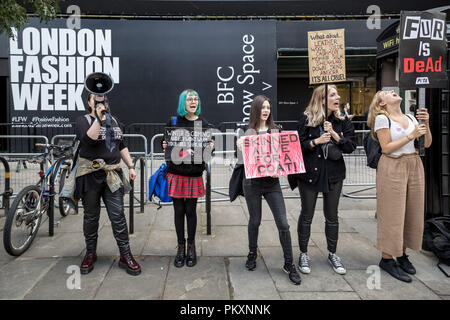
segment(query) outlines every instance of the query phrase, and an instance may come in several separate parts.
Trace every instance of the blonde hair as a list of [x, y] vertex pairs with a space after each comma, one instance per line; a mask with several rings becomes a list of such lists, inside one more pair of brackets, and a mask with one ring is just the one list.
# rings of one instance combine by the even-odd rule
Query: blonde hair
[[[325, 85], [320, 85], [314, 89], [311, 99], [309, 104], [304, 112], [308, 119], [308, 126], [314, 127], [320, 125], [324, 122], [324, 105], [325, 89]], [[346, 118], [340, 114], [340, 109], [334, 112], [335, 117], [341, 120]], [[337, 91], [337, 87], [334, 85], [328, 85], [328, 91], [329, 93], [331, 88]]]
[[369, 108], [369, 111], [367, 119], [367, 125], [371, 130], [371, 134], [374, 139], [377, 139], [374, 130], [375, 119], [377, 115], [383, 114], [389, 117], [389, 114], [386, 109], [381, 106], [383, 99], [382, 95], [383, 91], [381, 90], [377, 92], [373, 98]]

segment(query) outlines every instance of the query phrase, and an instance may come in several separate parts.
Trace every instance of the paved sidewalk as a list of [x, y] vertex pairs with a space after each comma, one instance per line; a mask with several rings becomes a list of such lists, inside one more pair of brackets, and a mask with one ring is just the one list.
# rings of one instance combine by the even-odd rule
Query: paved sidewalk
[[[294, 286], [281, 269], [283, 260], [276, 227], [266, 202], [263, 207], [263, 219], [260, 229], [257, 269], [251, 273], [244, 268], [248, 248], [247, 230], [248, 214], [245, 201], [242, 197], [232, 203], [222, 202], [212, 203], [212, 236], [206, 235], [206, 222], [203, 203], [199, 207], [199, 224], [197, 240], [198, 264], [192, 268], [185, 267], [180, 269], [173, 267], [173, 259], [176, 252], [176, 237], [173, 221], [173, 207], [166, 206], [157, 211], [154, 204], [145, 205], [145, 213], [135, 213], [135, 233], [130, 236], [132, 251], [142, 267], [142, 274], [133, 278], [118, 267], [118, 251], [106, 213], [103, 209], [100, 224], [98, 250], [99, 260], [90, 274], [81, 276], [80, 289], [69, 289], [67, 284], [74, 283], [70, 267], [79, 265], [84, 254], [84, 242], [82, 232], [82, 212], [59, 220], [54, 237], [48, 237], [48, 221], [44, 222], [31, 248], [19, 258], [10, 257], [0, 246], [0, 299], [216, 299], [220, 300], [237, 299], [299, 300], [316, 299], [418, 299], [450, 299], [450, 280], [436, 267], [437, 259], [428, 253], [410, 253], [410, 258], [418, 270], [411, 284], [399, 282], [381, 270], [380, 289], [369, 289], [374, 273], [366, 273], [368, 266], [379, 264], [380, 255], [375, 246], [376, 237], [375, 200], [365, 200], [341, 198], [340, 213], [340, 234], [337, 252], [347, 269], [347, 274], [343, 276], [334, 273], [327, 261], [327, 255], [321, 199], [319, 199], [313, 224], [309, 251], [312, 270], [311, 274], [302, 276], [302, 285]], [[286, 203], [294, 248], [294, 256], [297, 263], [299, 251], [296, 231], [300, 205], [300, 199], [287, 199]], [[0, 230], [3, 229], [4, 217], [0, 221]]]

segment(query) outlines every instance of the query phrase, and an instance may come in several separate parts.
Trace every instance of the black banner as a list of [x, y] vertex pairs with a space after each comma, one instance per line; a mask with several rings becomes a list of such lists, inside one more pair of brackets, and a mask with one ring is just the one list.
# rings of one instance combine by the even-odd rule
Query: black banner
[[444, 88], [447, 84], [447, 60], [446, 56], [447, 52], [446, 33], [446, 14], [433, 12], [401, 11], [399, 55], [400, 63], [399, 84], [400, 88], [409, 89], [420, 87], [427, 88]]
[[[188, 88], [196, 90], [200, 96], [203, 116], [212, 123], [248, 120], [251, 102], [256, 95], [263, 94], [276, 102], [276, 21], [154, 21], [81, 19], [81, 29], [71, 29], [66, 26], [66, 20], [60, 19], [41, 25], [37, 19], [31, 19], [31, 23], [17, 31], [17, 41], [9, 40], [11, 93], [8, 122], [33, 124], [34, 126], [64, 128], [85, 112], [86, 98], [83, 79], [91, 72], [104, 72], [111, 75], [115, 83], [113, 91], [108, 95], [112, 113], [125, 123], [164, 123], [177, 112], [179, 93]], [[276, 103], [271, 112], [276, 115]]]

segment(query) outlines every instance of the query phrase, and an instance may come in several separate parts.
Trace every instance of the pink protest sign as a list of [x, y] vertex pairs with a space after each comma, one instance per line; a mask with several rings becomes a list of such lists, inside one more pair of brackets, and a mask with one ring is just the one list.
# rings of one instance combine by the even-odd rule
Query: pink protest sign
[[297, 131], [289, 131], [287, 132], [247, 136], [244, 137], [243, 148], [242, 147], [244, 161], [246, 178], [248, 179], [253, 178], [301, 173], [305, 173], [305, 168], [303, 160], [299, 138]]

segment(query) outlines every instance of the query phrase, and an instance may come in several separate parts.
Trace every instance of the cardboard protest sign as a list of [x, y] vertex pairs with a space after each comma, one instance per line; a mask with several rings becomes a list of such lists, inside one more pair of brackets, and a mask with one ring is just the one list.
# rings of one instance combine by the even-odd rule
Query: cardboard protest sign
[[333, 30], [327, 30], [308, 32], [308, 48], [310, 84], [316, 84], [338, 82], [346, 81], [345, 47], [345, 29], [337, 29]]
[[244, 139], [242, 150], [243, 154], [246, 179], [278, 175], [285, 175], [305, 172], [305, 168], [302, 155], [299, 138], [297, 131], [290, 131], [286, 132], [247, 136]]
[[411, 89], [419, 87], [426, 88], [445, 88], [448, 82], [447, 75], [447, 65], [446, 18], [446, 14], [438, 12], [401, 11], [399, 57], [400, 70], [399, 77], [399, 87], [405, 89]]
[[212, 133], [211, 129], [205, 128], [194, 128], [166, 127], [165, 130], [165, 140], [167, 143], [167, 147], [165, 153], [165, 160], [174, 162], [175, 164], [186, 163], [192, 164], [193, 163], [197, 164], [210, 160], [210, 142], [212, 139]]

